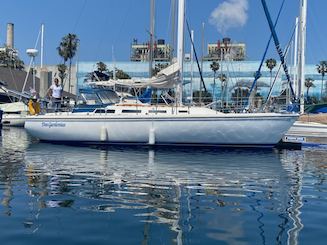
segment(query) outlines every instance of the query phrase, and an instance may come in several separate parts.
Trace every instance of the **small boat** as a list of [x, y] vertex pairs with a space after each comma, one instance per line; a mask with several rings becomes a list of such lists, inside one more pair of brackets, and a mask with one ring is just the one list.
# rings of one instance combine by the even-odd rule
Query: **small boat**
[[3, 126], [5, 126], [24, 127], [25, 122], [27, 114], [28, 114], [28, 107], [22, 102], [14, 102], [12, 103], [0, 104], [0, 108], [3, 112], [2, 117], [2, 122], [1, 122]]

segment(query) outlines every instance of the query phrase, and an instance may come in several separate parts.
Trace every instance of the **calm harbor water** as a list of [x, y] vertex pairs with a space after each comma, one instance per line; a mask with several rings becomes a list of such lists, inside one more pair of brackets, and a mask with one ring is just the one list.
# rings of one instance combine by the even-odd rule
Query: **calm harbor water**
[[301, 151], [278, 150], [241, 150], [181, 148], [165, 148], [151, 149], [143, 147], [78, 147], [41, 143], [27, 135], [24, 129], [4, 128], [0, 140], [0, 244], [179, 244], [326, 244], [327, 224], [327, 148], [306, 148]]

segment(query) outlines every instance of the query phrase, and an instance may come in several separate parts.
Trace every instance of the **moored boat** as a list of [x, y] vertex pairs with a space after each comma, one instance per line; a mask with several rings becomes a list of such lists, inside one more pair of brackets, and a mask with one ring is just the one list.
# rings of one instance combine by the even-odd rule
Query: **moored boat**
[[14, 103], [1, 104], [0, 107], [3, 112], [2, 117], [2, 125], [7, 126], [24, 127], [25, 120], [28, 113], [28, 107], [22, 102], [12, 102]]
[[[205, 107], [183, 106], [182, 101], [183, 90], [184, 28], [185, 7], [184, 0], [178, 0], [178, 23], [177, 62], [160, 71], [155, 77], [140, 81], [123, 81], [131, 86], [153, 86], [159, 88], [175, 88], [176, 99], [174, 104], [165, 106], [136, 103], [131, 104], [121, 101], [105, 107], [96, 109], [91, 112], [80, 112], [50, 113], [42, 115], [28, 117], [25, 124], [26, 130], [32, 135], [44, 141], [57, 142], [85, 143], [134, 144], [159, 145], [206, 145], [272, 147], [279, 142], [298, 117], [298, 114], [288, 113], [234, 113], [226, 114]], [[121, 81], [111, 81], [116, 83]]]
[[297, 114], [263, 113], [234, 113], [226, 114], [206, 108], [198, 107], [186, 107], [150, 106], [146, 105], [128, 106], [120, 104], [104, 108], [100, 108], [88, 113], [73, 113], [69, 112], [57, 113], [49, 113], [45, 115], [29, 116], [25, 124], [26, 130], [32, 135], [44, 141], [78, 143], [140, 144], [153, 145], [209, 145], [251, 147], [274, 147], [293, 124], [298, 117]]

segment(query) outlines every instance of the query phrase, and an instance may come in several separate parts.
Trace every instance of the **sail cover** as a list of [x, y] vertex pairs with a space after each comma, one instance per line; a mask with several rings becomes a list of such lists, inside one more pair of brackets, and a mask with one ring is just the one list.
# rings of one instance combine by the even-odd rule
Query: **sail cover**
[[180, 81], [180, 68], [177, 62], [160, 71], [154, 76], [150, 78], [140, 78], [124, 79], [120, 79], [116, 80], [110, 79], [106, 81], [100, 81], [88, 82], [89, 85], [94, 86], [101, 86], [112, 87], [116, 85], [123, 86], [138, 88], [152, 87], [153, 88], [163, 89], [174, 88]]

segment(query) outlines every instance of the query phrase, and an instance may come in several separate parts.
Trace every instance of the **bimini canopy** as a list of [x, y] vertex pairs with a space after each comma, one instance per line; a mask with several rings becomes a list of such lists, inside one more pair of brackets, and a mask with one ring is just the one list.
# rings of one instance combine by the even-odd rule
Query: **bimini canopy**
[[121, 79], [115, 80], [111, 79], [107, 81], [102, 81], [88, 82], [89, 85], [94, 86], [101, 86], [112, 87], [116, 85], [129, 87], [140, 88], [150, 87], [154, 88], [163, 89], [174, 88], [180, 81], [180, 68], [178, 64], [179, 63], [175, 63], [160, 71], [157, 75], [150, 78], [141, 78], [125, 79]]

